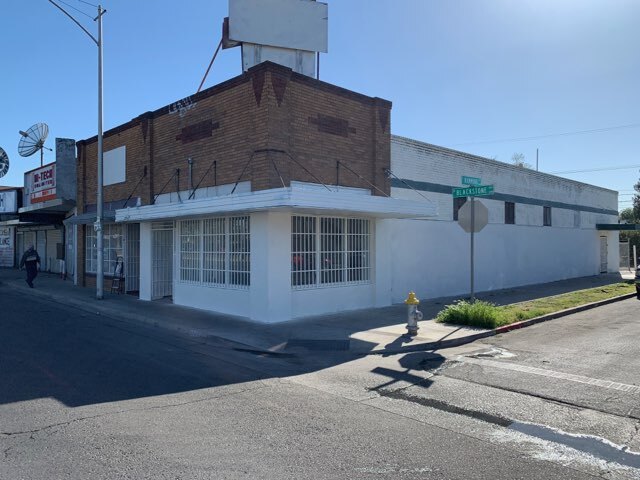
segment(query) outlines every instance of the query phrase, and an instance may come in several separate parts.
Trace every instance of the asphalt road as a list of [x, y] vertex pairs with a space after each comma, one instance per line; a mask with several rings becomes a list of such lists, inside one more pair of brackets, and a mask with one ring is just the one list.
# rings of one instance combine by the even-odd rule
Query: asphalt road
[[[354, 478], [435, 478], [439, 479], [498, 478], [636, 478], [636, 468], [598, 459], [521, 428], [520, 423], [528, 415], [539, 424], [573, 427], [581, 421], [585, 429], [609, 434], [611, 442], [633, 434], [635, 409], [625, 416], [618, 412], [632, 392], [619, 393], [615, 408], [598, 401], [599, 408], [580, 407], [498, 385], [503, 375], [513, 375], [513, 371], [471, 361], [513, 362], [514, 358], [526, 366], [540, 365], [535, 345], [526, 350], [510, 343], [522, 335], [533, 334], [540, 326], [496, 339], [504, 349], [515, 352], [517, 357], [465, 357], [473, 349], [389, 357], [372, 356], [354, 360], [328, 353], [313, 357], [271, 358], [238, 351], [228, 342], [193, 338], [86, 313], [0, 287], [0, 479], [64, 479]], [[632, 384], [637, 373], [630, 364], [628, 376], [615, 367], [631, 356], [637, 363], [637, 351], [631, 345], [607, 367], [617, 370], [616, 381]], [[615, 378], [595, 361], [580, 374]], [[565, 356], [551, 356], [546, 368], [559, 369], [574, 357], [567, 351]], [[625, 315], [625, 301], [613, 307]], [[474, 345], [473, 350], [491, 349], [488, 345]], [[634, 326], [619, 324], [623, 333]], [[558, 397], [565, 387], [558, 386]]]

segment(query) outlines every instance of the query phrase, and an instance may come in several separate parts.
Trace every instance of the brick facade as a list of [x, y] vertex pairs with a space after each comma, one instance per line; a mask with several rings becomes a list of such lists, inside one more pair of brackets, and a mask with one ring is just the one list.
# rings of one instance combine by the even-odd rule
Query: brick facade
[[[253, 191], [288, 186], [291, 180], [336, 184], [373, 189], [375, 194], [389, 194], [390, 185], [383, 171], [390, 166], [390, 102], [362, 95], [295, 73], [287, 68], [268, 62], [259, 65], [240, 76], [206, 90], [185, 100], [142, 115], [125, 124], [104, 133], [104, 152], [126, 145], [126, 181], [103, 188], [104, 203], [119, 208], [129, 196], [140, 197], [143, 205], [151, 204], [156, 194], [174, 192], [178, 190], [177, 181], [171, 177], [180, 169], [180, 190], [189, 189], [188, 158], [193, 160], [193, 184], [203, 187], [236, 182], [244, 170], [241, 180], [251, 180]], [[78, 200], [79, 214], [94, 209], [96, 195], [97, 137], [78, 142]], [[216, 178], [210, 165], [216, 160]], [[336, 168], [338, 160], [342, 165], [338, 173]]]
[[[252, 191], [288, 186], [292, 180], [371, 189], [374, 195], [390, 194], [390, 183], [383, 171], [390, 167], [390, 101], [369, 97], [299, 74], [277, 64], [265, 62], [230, 80], [152, 112], [145, 113], [127, 123], [105, 132], [103, 152], [126, 146], [126, 181], [102, 188], [105, 209], [122, 209], [128, 196], [139, 197], [142, 205], [152, 204], [155, 195], [190, 189], [188, 159], [192, 159], [192, 186], [206, 187], [250, 180]], [[78, 142], [77, 195], [78, 214], [95, 211], [97, 155], [97, 136]], [[80, 278], [84, 279], [84, 228], [78, 237]]]

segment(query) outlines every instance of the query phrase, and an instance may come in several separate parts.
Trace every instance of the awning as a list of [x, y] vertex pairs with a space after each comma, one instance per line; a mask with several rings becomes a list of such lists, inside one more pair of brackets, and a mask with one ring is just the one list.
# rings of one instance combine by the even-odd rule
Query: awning
[[134, 222], [164, 220], [179, 218], [209, 215], [240, 214], [276, 209], [284, 209], [312, 214], [354, 215], [378, 218], [429, 218], [437, 215], [437, 208], [432, 202], [408, 200], [378, 196], [346, 189], [311, 188], [294, 184], [290, 187], [190, 200], [172, 203], [134, 207], [116, 210], [116, 222]]
[[36, 203], [23, 207], [18, 210], [19, 214], [30, 213], [45, 213], [50, 214], [54, 213], [65, 214], [75, 207], [75, 201], [71, 200], [55, 199], [47, 201]]
[[596, 229], [606, 231], [640, 231], [640, 224], [596, 224]]
[[0, 226], [28, 226], [39, 225], [38, 223], [34, 222], [22, 221], [18, 219], [11, 219], [13, 220], [0, 221]]
[[[79, 225], [92, 224], [96, 222], [97, 216], [95, 212], [93, 213], [88, 213], [72, 216], [62, 222], [66, 225]], [[108, 223], [115, 222], [116, 215], [114, 210], [103, 211], [103, 222]]]

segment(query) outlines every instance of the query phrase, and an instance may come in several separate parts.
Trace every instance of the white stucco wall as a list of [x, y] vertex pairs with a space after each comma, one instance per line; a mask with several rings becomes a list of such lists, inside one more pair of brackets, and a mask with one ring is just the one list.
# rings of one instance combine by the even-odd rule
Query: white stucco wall
[[[475, 288], [477, 292], [599, 274], [600, 262], [600, 233], [594, 230], [547, 227], [546, 228], [491, 224], [475, 235]], [[470, 290], [470, 235], [466, 233], [454, 222], [437, 222], [402, 220], [388, 220], [393, 231], [392, 241], [394, 246], [392, 301], [396, 303], [401, 302], [409, 291], [414, 291], [422, 298], [430, 298], [468, 294]], [[613, 249], [609, 248], [609, 265], [617, 272]]]
[[[392, 137], [391, 171], [398, 177], [413, 184], [419, 193], [395, 181], [392, 191], [392, 197], [416, 200], [427, 198], [438, 205], [437, 220], [386, 220], [392, 233], [392, 301], [401, 302], [409, 291], [414, 290], [422, 298], [468, 294], [470, 290], [470, 238], [453, 219], [452, 187], [461, 186], [462, 175], [482, 178], [482, 184], [494, 185], [496, 195], [478, 198], [489, 209], [489, 224], [475, 236], [475, 288], [476, 292], [599, 274], [600, 270], [600, 235], [608, 238], [608, 272], [618, 272], [617, 232], [596, 231], [596, 223], [617, 223], [617, 192], [535, 171], [399, 137]], [[505, 225], [505, 201], [513, 201], [515, 205], [515, 225]], [[543, 226], [543, 205], [551, 205], [552, 226]]]
[[[378, 271], [382, 274], [380, 281], [372, 281], [367, 284], [317, 287], [301, 290], [293, 290], [291, 286], [291, 216], [296, 213], [289, 210], [272, 210], [252, 213], [250, 229], [251, 241], [251, 284], [248, 289], [241, 289], [206, 285], [183, 282], [178, 279], [178, 241], [173, 242], [177, 260], [174, 269], [173, 303], [181, 305], [245, 317], [264, 323], [274, 323], [301, 317], [364, 308], [389, 305], [391, 301], [391, 258], [388, 254], [391, 233], [386, 223], [381, 220], [370, 222], [373, 233], [370, 246], [373, 279]], [[151, 223], [141, 223], [141, 253], [140, 298], [146, 300], [151, 299]], [[377, 252], [378, 245], [385, 249], [381, 254]], [[378, 236], [382, 242], [375, 241]]]

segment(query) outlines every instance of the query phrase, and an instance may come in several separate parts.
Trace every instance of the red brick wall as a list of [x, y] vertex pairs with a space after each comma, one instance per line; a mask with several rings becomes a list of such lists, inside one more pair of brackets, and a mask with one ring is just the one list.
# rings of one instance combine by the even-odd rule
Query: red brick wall
[[[121, 208], [128, 196], [140, 197], [143, 205], [151, 204], [157, 194], [189, 189], [188, 158], [193, 160], [193, 185], [211, 186], [215, 185], [212, 161], [216, 161], [217, 184], [231, 184], [239, 180], [250, 180], [253, 191], [286, 186], [293, 180], [367, 188], [377, 195], [390, 193], [390, 184], [382, 169], [390, 167], [390, 101], [366, 96], [295, 73], [289, 69], [272, 63], [263, 63], [240, 76], [187, 98], [182, 104], [176, 103], [142, 115], [104, 134], [104, 152], [126, 145], [126, 182], [103, 187], [103, 200], [108, 207]], [[97, 137], [78, 142], [78, 213], [84, 213], [90, 205], [95, 212], [96, 195]], [[79, 236], [79, 273], [84, 284], [93, 283], [93, 278], [84, 276], [84, 230]], [[180, 169], [179, 188], [174, 176], [176, 169]], [[342, 165], [337, 172], [337, 161]]]
[[[212, 162], [217, 161], [217, 184], [229, 184], [237, 181], [243, 169], [247, 167], [241, 180], [251, 180], [253, 190], [282, 187], [281, 175], [286, 185], [295, 180], [336, 184], [339, 178], [340, 185], [370, 188], [369, 181], [388, 194], [390, 186], [382, 170], [390, 166], [390, 102], [362, 95], [294, 73], [290, 69], [266, 62], [240, 76], [191, 97], [185, 104], [191, 107], [181, 116], [174, 104], [143, 115], [121, 126], [106, 132], [104, 136], [104, 152], [126, 145], [126, 182], [103, 187], [104, 203], [124, 200], [131, 195], [142, 198], [142, 204], [150, 204], [156, 194], [176, 191], [178, 186], [173, 175], [180, 168], [180, 190], [189, 189], [188, 158], [193, 159], [193, 184], [203, 187], [214, 185]], [[79, 155], [78, 176], [78, 206], [83, 213], [85, 205], [95, 204], [96, 192], [97, 138], [78, 142]], [[137, 186], [146, 168], [148, 173]], [[342, 166], [336, 171], [338, 160]]]

